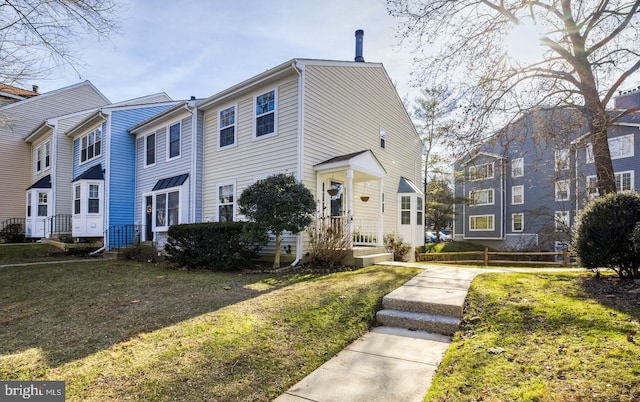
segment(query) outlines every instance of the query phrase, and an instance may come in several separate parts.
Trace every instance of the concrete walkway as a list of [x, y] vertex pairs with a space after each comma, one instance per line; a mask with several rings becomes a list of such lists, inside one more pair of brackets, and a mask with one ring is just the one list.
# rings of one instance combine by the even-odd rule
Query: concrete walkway
[[[394, 323], [405, 324], [405, 328], [384, 323], [361, 337], [275, 400], [277, 402], [294, 402], [313, 401], [317, 402], [344, 401], [357, 402], [422, 401], [430, 385], [436, 370], [451, 342], [451, 327], [444, 326], [442, 331], [416, 330], [422, 320], [435, 321], [435, 329], [441, 329], [437, 322], [456, 320], [458, 325], [471, 280], [478, 274], [489, 270], [415, 264], [389, 263], [385, 265], [408, 265], [426, 269], [402, 286], [383, 298], [384, 310], [378, 312], [378, 321], [390, 320]], [[427, 308], [428, 312], [417, 312], [415, 308]], [[387, 315], [381, 314], [387, 310]]]

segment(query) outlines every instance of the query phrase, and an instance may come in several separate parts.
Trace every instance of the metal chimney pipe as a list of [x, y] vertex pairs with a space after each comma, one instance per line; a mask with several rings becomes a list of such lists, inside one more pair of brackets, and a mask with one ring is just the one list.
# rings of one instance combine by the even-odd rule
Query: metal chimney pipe
[[365, 61], [363, 55], [363, 40], [364, 32], [361, 28], [355, 31], [356, 42], [355, 45], [355, 56], [354, 61], [357, 62], [363, 62]]

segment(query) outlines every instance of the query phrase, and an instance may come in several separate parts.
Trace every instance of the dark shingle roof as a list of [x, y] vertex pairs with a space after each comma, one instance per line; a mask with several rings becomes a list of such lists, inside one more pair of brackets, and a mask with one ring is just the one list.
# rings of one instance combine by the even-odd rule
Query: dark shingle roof
[[71, 181], [74, 182], [81, 180], [104, 180], [104, 173], [101, 164], [97, 164], [78, 176]]
[[51, 175], [48, 175], [43, 177], [35, 183], [28, 188], [27, 189], [27, 190], [35, 188], [51, 188]]
[[183, 174], [181, 175], [175, 176], [168, 178], [160, 179], [153, 188], [152, 191], [155, 191], [165, 189], [182, 185], [185, 182], [189, 175], [187, 174]]

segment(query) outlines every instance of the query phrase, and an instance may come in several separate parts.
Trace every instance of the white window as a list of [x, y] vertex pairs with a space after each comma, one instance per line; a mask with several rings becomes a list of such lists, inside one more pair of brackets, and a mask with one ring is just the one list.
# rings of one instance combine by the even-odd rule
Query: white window
[[593, 150], [593, 145], [590, 143], [586, 146], [585, 151], [586, 153], [585, 158], [587, 163], [594, 163], [595, 160]]
[[522, 232], [524, 228], [524, 214], [522, 213], [513, 213], [512, 216], [512, 231], [515, 232]]
[[470, 216], [470, 231], [490, 231], [494, 230], [494, 215], [478, 215], [474, 216]]
[[619, 192], [634, 191], [634, 171], [627, 171], [623, 172], [615, 173], [615, 182], [617, 191]]
[[521, 156], [521, 158], [517, 158], [512, 160], [511, 167], [511, 173], [512, 177], [520, 177], [524, 175], [524, 160]]
[[513, 205], [522, 204], [524, 203], [524, 186], [522, 185], [518, 185], [516, 186], [512, 186], [512, 202], [511, 202]]
[[255, 97], [255, 125], [256, 129], [255, 134], [256, 138], [275, 134], [276, 130], [276, 90], [272, 90]]
[[469, 197], [473, 205], [494, 205], [494, 189], [483, 189], [481, 190], [474, 190], [470, 191]]
[[81, 187], [79, 184], [74, 186], [74, 209], [73, 214], [77, 215], [81, 213]]
[[403, 225], [407, 225], [411, 224], [411, 197], [409, 196], [401, 196], [401, 224]]
[[219, 148], [223, 148], [228, 147], [235, 145], [236, 121], [236, 106], [231, 106], [219, 112]]
[[47, 169], [50, 167], [50, 161], [51, 158], [50, 153], [50, 142], [48, 141], [44, 143], [44, 168]]
[[41, 217], [44, 216], [48, 216], [48, 194], [45, 192], [38, 192], [38, 207], [37, 216]]
[[235, 220], [235, 183], [227, 183], [229, 184], [218, 185], [218, 221], [223, 222], [229, 222]]
[[558, 201], [565, 201], [569, 200], [570, 196], [570, 184], [569, 180], [558, 180], [555, 184], [555, 200]]
[[555, 161], [556, 171], [566, 170], [569, 169], [570, 162], [569, 159], [569, 149], [565, 148], [565, 149], [556, 150], [555, 155]]
[[174, 191], [158, 193], [155, 194], [155, 228], [163, 230], [172, 225], [179, 224], [180, 208], [180, 190], [174, 190]]
[[586, 191], [589, 197], [594, 197], [599, 195], [599, 191], [597, 185], [597, 176], [587, 176], [586, 179]]
[[153, 133], [146, 136], [144, 140], [145, 144], [145, 166], [150, 166], [155, 164], [156, 158], [156, 135], [157, 134]]
[[420, 225], [424, 223], [423, 212], [424, 205], [423, 198], [421, 197], [417, 197], [417, 225]]
[[42, 171], [42, 149], [41, 147], [37, 147], [35, 153], [35, 171], [38, 173]]
[[611, 159], [615, 159], [629, 157], [634, 157], [634, 137], [633, 133], [628, 135], [622, 136], [608, 139], [608, 141]]
[[489, 163], [476, 166], [469, 166], [469, 180], [478, 180], [490, 178], [494, 176], [494, 163]]
[[177, 123], [170, 125], [168, 129], [167, 144], [167, 149], [168, 155], [167, 159], [171, 159], [179, 157], [181, 153], [181, 125], [179, 121]]
[[100, 127], [80, 138], [80, 162], [83, 163], [91, 160], [101, 155], [102, 133], [101, 127]]
[[87, 212], [91, 214], [100, 214], [100, 186], [97, 184], [89, 184], [88, 189], [88, 208]]
[[32, 211], [32, 201], [31, 192], [27, 192], [26, 198], [27, 216], [27, 217], [31, 217]]
[[555, 230], [558, 231], [567, 230], [569, 227], [570, 222], [569, 213], [568, 211], [556, 211], [554, 220], [555, 222]]

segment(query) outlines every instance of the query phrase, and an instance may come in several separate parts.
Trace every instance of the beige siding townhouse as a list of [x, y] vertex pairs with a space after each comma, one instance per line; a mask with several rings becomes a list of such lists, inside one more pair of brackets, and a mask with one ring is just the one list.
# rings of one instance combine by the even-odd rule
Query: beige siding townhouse
[[[379, 63], [294, 59], [199, 102], [198, 108], [204, 112], [203, 157], [203, 221], [242, 220], [236, 201], [243, 190], [256, 181], [275, 173], [290, 173], [303, 182], [317, 198], [317, 221], [349, 231], [354, 250], [365, 246], [370, 254], [379, 254], [385, 234], [398, 233], [409, 245], [424, 245], [423, 194], [414, 183], [420, 183], [423, 145], [383, 65]], [[307, 254], [307, 236], [300, 234], [286, 238], [283, 256], [295, 263]]]
[[[0, 170], [3, 174], [0, 187], [0, 229], [5, 222], [15, 218], [24, 218], [27, 205], [25, 194], [25, 190], [35, 184], [33, 180], [37, 177], [44, 178], [47, 167], [46, 140], [35, 145], [37, 149], [40, 144], [40, 172], [33, 172], [37, 161], [33, 161], [32, 145], [24, 140], [47, 119], [72, 113], [90, 108], [110, 104], [109, 100], [102, 94], [88, 80], [78, 84], [24, 99], [0, 107]], [[41, 212], [50, 207], [51, 199], [41, 198]], [[50, 141], [49, 150], [49, 165], [52, 161], [51, 156], [52, 145]], [[40, 184], [46, 187], [46, 182]], [[34, 204], [31, 208], [38, 208]]]
[[73, 141], [65, 134], [97, 109], [91, 109], [45, 120], [24, 139], [31, 147], [31, 184], [26, 191], [25, 231], [26, 237], [38, 239], [55, 235], [71, 235], [71, 216], [73, 198], [71, 188], [71, 184], [73, 177]]

